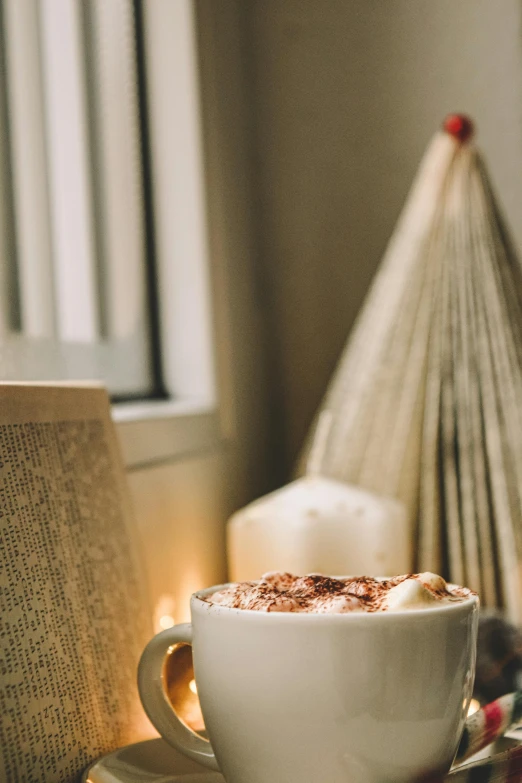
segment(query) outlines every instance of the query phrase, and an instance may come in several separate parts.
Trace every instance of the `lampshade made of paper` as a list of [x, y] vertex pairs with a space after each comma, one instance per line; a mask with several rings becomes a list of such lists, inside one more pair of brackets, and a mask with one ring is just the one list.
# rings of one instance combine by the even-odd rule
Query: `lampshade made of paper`
[[[505, 607], [511, 620], [522, 622], [522, 271], [498, 208], [482, 158], [471, 138], [471, 122], [454, 114], [430, 143], [406, 203], [322, 405], [317, 421], [329, 418], [328, 434], [321, 433], [322, 447], [315, 467], [321, 475], [400, 500], [407, 509], [415, 555], [414, 569], [434, 571], [478, 591], [484, 605]], [[308, 452], [320, 435], [314, 425], [301, 464], [304, 473]]]

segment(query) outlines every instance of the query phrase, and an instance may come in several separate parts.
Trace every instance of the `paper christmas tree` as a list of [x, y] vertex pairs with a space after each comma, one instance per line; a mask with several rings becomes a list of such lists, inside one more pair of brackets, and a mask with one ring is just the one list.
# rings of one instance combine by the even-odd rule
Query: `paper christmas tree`
[[[501, 216], [482, 158], [474, 143], [471, 120], [452, 114], [433, 138], [321, 408], [321, 452], [317, 468], [322, 475], [401, 500], [407, 508], [415, 547], [414, 569], [435, 571], [455, 582], [478, 590], [484, 605], [505, 607], [511, 620], [522, 622], [522, 270]], [[316, 425], [312, 431], [302, 462], [318, 438]]]

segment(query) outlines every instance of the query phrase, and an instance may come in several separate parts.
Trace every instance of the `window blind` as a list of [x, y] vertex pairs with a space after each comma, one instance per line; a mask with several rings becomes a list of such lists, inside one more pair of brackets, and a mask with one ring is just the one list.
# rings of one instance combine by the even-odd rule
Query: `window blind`
[[0, 378], [5, 380], [104, 379], [113, 395], [133, 396], [153, 394], [155, 386], [152, 358], [152, 335], [147, 283], [147, 264], [145, 248], [143, 168], [134, 5], [130, 0], [2, 0], [0, 71], [0, 279]]

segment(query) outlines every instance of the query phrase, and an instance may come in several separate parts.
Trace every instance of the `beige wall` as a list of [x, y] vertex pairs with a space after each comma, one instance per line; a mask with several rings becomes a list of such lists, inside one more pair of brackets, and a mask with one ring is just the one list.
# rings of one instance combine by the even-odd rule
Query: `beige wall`
[[397, 217], [418, 162], [430, 136], [448, 110], [466, 111], [475, 116], [490, 168], [520, 247], [522, 240], [522, 84], [520, 6], [515, 0], [244, 0], [199, 0], [213, 273], [222, 306], [216, 325], [228, 439], [212, 450], [175, 463], [132, 473], [130, 477], [154, 605], [165, 594], [175, 597], [177, 621], [187, 618], [189, 592], [225, 578], [224, 523], [232, 509], [285, 480]]
[[258, 200], [263, 278], [271, 306], [269, 323], [273, 352], [273, 384], [279, 400], [279, 423], [287, 470], [291, 466], [393, 227], [425, 145], [447, 111], [468, 111], [476, 120], [483, 149], [519, 246], [522, 242], [522, 47], [520, 4], [517, 0], [280, 0], [248, 0], [245, 14], [256, 150]]
[[139, 533], [143, 544], [142, 553], [149, 584], [150, 596], [155, 623], [161, 615], [171, 614], [177, 622], [189, 621], [189, 598], [192, 592], [206, 586], [223, 582], [226, 575], [224, 531], [223, 523], [230, 511], [229, 493], [226, 484], [230, 479], [222, 451], [213, 454], [151, 469], [131, 473], [129, 478]]

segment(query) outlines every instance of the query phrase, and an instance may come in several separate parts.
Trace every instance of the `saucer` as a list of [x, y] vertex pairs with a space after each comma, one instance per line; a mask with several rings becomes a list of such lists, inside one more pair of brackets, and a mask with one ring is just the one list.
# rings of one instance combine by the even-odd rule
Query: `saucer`
[[209, 770], [183, 756], [163, 740], [158, 738], [130, 745], [106, 755], [90, 766], [81, 779], [81, 783], [225, 783], [224, 778], [218, 773]]
[[[183, 756], [164, 741], [159, 738], [130, 745], [115, 751], [98, 760], [83, 775], [80, 783], [225, 783], [224, 778], [218, 773], [209, 770]], [[464, 766], [485, 759], [489, 756], [506, 751], [522, 743], [522, 728], [510, 732], [465, 762]]]

